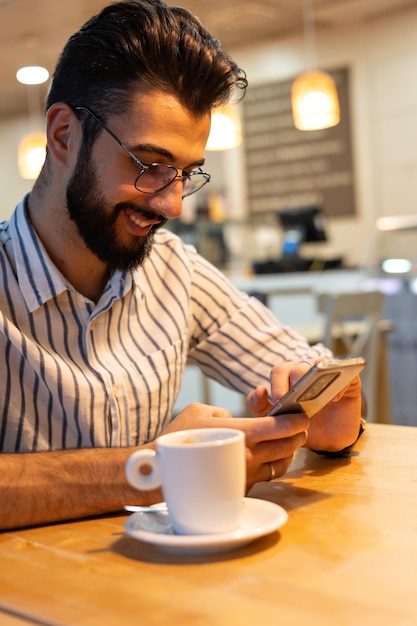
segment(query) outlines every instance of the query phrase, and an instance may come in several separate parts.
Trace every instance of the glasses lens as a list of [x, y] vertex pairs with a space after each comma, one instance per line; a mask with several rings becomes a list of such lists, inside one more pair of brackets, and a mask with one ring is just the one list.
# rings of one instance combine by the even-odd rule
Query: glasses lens
[[189, 196], [197, 191], [203, 187], [210, 179], [209, 175], [202, 173], [193, 173], [188, 177], [184, 179], [183, 188], [183, 197]]
[[166, 165], [160, 164], [162, 165], [151, 165], [140, 173], [135, 182], [135, 187], [140, 191], [147, 193], [151, 193], [159, 190], [170, 184], [177, 176], [177, 170]]
[[[135, 186], [138, 191], [145, 193], [154, 193], [166, 187], [177, 177], [178, 173], [177, 169], [168, 165], [160, 164], [155, 164], [142, 171], [137, 177], [135, 182]], [[201, 172], [194, 172], [183, 178], [183, 197], [189, 196], [197, 191], [207, 183], [211, 179], [208, 174]]]

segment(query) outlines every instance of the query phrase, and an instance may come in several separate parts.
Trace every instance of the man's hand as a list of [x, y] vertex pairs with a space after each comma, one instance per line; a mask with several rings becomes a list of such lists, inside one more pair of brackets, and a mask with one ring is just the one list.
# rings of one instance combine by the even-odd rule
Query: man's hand
[[173, 431], [194, 428], [222, 427], [242, 430], [245, 434], [247, 467], [247, 485], [248, 489], [257, 482], [270, 479], [272, 473], [271, 464], [276, 476], [281, 476], [286, 472], [293, 458], [294, 453], [305, 444], [310, 421], [304, 414], [285, 415], [279, 420], [270, 416], [256, 418], [248, 417], [232, 417], [230, 412], [225, 409], [197, 403], [190, 404], [176, 417], [162, 434]]
[[[311, 419], [307, 440], [305, 445], [311, 449], [335, 452], [343, 449], [355, 441], [359, 433], [361, 413], [361, 382], [358, 375], [348, 386]], [[280, 399], [288, 390], [311, 366], [307, 361], [296, 363], [287, 363], [274, 367], [271, 371], [271, 398], [274, 403]], [[265, 387], [259, 387], [247, 395], [247, 405], [256, 416], [264, 416], [268, 414], [273, 405], [270, 401], [268, 391]], [[279, 415], [273, 419], [281, 420], [283, 416]]]

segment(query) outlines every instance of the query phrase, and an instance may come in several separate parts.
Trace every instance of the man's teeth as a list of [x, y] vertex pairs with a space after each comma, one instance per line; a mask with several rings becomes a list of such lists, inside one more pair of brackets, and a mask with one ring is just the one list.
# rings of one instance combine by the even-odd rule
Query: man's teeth
[[143, 219], [141, 219], [138, 215], [130, 213], [128, 215], [130, 220], [140, 227], [143, 228], [147, 227], [151, 225], [153, 223]]

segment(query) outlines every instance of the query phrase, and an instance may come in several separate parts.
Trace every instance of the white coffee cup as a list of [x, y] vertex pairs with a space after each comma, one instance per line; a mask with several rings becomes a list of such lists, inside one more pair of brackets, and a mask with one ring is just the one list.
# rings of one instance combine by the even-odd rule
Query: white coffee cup
[[207, 428], [179, 431], [160, 436], [156, 441], [157, 451], [148, 449], [135, 451], [126, 462], [126, 476], [131, 485], [140, 490], [150, 490], [161, 487], [173, 528], [178, 534], [200, 534], [223, 533], [231, 531], [238, 527], [243, 507], [246, 482], [245, 439], [242, 431], [225, 428]]

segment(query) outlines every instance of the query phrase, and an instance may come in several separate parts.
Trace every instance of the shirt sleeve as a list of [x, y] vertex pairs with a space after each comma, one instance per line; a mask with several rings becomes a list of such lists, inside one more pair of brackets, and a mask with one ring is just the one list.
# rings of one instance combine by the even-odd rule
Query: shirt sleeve
[[260, 384], [269, 385], [270, 370], [274, 366], [284, 362], [315, 358], [321, 356], [331, 356], [331, 352], [321, 344], [310, 346], [306, 338], [289, 326], [282, 325], [270, 310], [257, 299], [239, 291], [225, 276], [203, 258], [196, 254], [192, 276], [191, 305], [192, 314], [189, 358], [197, 363], [205, 374], [233, 390], [246, 394]]

